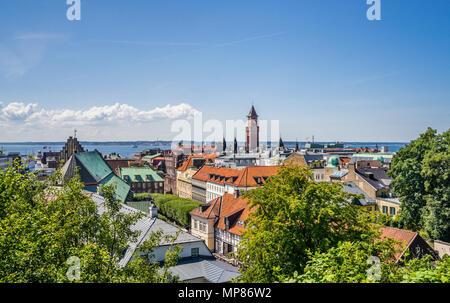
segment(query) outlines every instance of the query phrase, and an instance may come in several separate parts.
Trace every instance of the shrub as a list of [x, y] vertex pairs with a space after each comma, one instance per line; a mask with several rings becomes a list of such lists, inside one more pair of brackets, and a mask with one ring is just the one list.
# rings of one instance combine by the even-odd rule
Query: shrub
[[202, 204], [199, 202], [194, 200], [182, 198], [173, 195], [151, 194], [151, 196], [156, 206], [159, 210], [161, 214], [170, 219], [185, 227], [189, 226], [190, 222], [190, 217], [189, 212], [194, 209], [200, 206]]

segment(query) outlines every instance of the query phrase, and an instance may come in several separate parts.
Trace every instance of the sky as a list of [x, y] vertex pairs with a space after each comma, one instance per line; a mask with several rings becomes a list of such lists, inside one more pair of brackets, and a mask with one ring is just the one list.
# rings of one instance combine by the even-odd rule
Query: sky
[[332, 0], [169, 0], [81, 0], [81, 20], [68, 21], [66, 14], [70, 7], [65, 0], [1, 0], [0, 5], [0, 142], [47, 141], [63, 141], [77, 129], [78, 138], [83, 141], [171, 140], [179, 133], [171, 130], [175, 120], [191, 120], [196, 113], [202, 113], [204, 121], [215, 119], [220, 121], [245, 119], [252, 104], [262, 120], [279, 120], [281, 138], [286, 141], [309, 141], [314, 134], [316, 141], [409, 142], [430, 127], [443, 131], [450, 127], [450, 0], [381, 0], [381, 20], [368, 21], [366, 13], [370, 6], [363, 0], [336, 1]]

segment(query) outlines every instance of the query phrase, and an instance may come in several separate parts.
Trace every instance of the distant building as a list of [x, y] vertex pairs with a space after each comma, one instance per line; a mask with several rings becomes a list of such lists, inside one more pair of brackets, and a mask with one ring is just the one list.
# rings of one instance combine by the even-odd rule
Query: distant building
[[117, 200], [125, 203], [132, 194], [130, 191], [130, 185], [129, 185], [115, 174], [105, 161], [100, 153], [96, 149], [95, 151], [89, 152], [74, 153], [65, 164], [62, 169], [63, 178], [67, 181], [71, 179], [76, 175], [77, 170], [81, 181], [85, 186], [85, 190], [92, 192], [98, 192], [103, 185], [115, 185], [115, 192]]
[[[388, 238], [395, 239], [393, 240], [397, 241], [401, 243], [395, 247], [399, 252], [395, 253], [396, 263], [402, 263], [402, 257], [405, 257], [405, 260], [409, 260], [415, 258], [420, 259], [426, 255], [430, 255], [436, 260], [440, 260], [439, 256], [428, 244], [417, 232], [413, 232], [406, 230], [390, 227], [383, 227], [379, 229], [382, 232], [381, 239]], [[405, 253], [409, 250], [409, 254], [406, 258]]]
[[69, 159], [73, 154], [77, 153], [84, 152], [84, 150], [80, 143], [78, 141], [76, 137], [74, 137], [70, 136], [65, 144], [59, 154], [59, 161], [63, 163], [64, 163], [69, 160]]
[[131, 167], [123, 167], [119, 168], [119, 176], [126, 182], [131, 186], [131, 190], [135, 193], [157, 193], [164, 194], [164, 179], [155, 172], [151, 167], [145, 166], [139, 167], [133, 166]]
[[287, 157], [284, 163], [288, 164], [289, 163], [295, 165], [303, 166], [307, 166], [311, 169], [313, 173], [313, 177], [314, 181], [319, 182], [325, 182], [325, 169], [326, 162], [324, 158], [324, 154], [318, 153], [320, 154], [306, 152], [305, 154], [293, 153]]
[[14, 152], [10, 152], [7, 154], [0, 154], [0, 169], [5, 168], [6, 168], [13, 165], [14, 161], [19, 161], [17, 162], [21, 163], [21, 158], [20, 153]]
[[105, 161], [108, 165], [113, 171], [116, 175], [120, 177], [120, 170], [121, 168], [130, 167], [130, 163], [133, 161], [130, 159], [112, 159], [106, 158]]
[[51, 152], [44, 152], [42, 157], [41, 160], [43, 167], [48, 168], [56, 169], [59, 167], [60, 161], [60, 152], [53, 152], [49, 151]]
[[363, 197], [361, 198], [355, 198], [352, 202], [353, 205], [357, 205], [363, 207], [368, 211], [374, 213], [376, 209], [376, 201], [369, 196], [368, 194], [363, 191], [354, 183], [350, 181], [351, 182], [345, 182], [343, 185], [343, 191], [351, 194], [360, 195]]
[[248, 152], [258, 150], [259, 146], [259, 135], [258, 116], [255, 110], [254, 106], [252, 106], [248, 115], [247, 116], [248, 120], [248, 124], [246, 128], [246, 151]]
[[240, 170], [228, 168], [218, 167], [213, 168], [209, 171], [206, 183], [206, 201], [210, 201], [227, 193], [233, 194], [237, 191], [242, 192], [262, 186], [267, 182], [268, 178], [276, 174], [280, 167], [281, 166], [251, 166]]
[[215, 167], [208, 165], [204, 165], [191, 177], [192, 185], [191, 183], [192, 189], [192, 199], [196, 200], [203, 203], [207, 202], [207, 195], [206, 193], [207, 181], [209, 178], [209, 174], [215, 171], [216, 169]]
[[165, 178], [165, 182], [164, 189], [166, 194], [172, 194], [177, 195], [177, 169], [182, 165], [184, 160], [188, 158], [186, 154], [173, 152], [172, 151], [164, 156], [164, 160], [166, 171]]
[[192, 185], [192, 176], [205, 164], [209, 165], [214, 163], [215, 158], [215, 154], [208, 155], [204, 154], [200, 154], [196, 155], [189, 155], [187, 159], [183, 162], [182, 166], [178, 168], [177, 173], [177, 194], [179, 197], [191, 199], [193, 198]]

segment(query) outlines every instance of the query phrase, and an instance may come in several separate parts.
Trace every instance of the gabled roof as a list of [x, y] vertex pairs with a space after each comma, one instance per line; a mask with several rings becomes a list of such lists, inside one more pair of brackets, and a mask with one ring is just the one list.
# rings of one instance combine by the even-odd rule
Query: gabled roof
[[268, 178], [276, 174], [280, 166], [254, 166], [246, 167], [242, 170], [224, 167], [214, 167], [204, 166], [191, 178], [198, 180], [206, 181], [222, 185], [226, 184], [238, 187], [255, 187], [266, 184]]
[[123, 202], [127, 200], [128, 195], [130, 191], [130, 186], [120, 178], [114, 174], [112, 173], [98, 183], [98, 185], [113, 185], [115, 186], [115, 190], [116, 198], [121, 201]]
[[285, 161], [285, 163], [294, 165], [307, 166], [307, 164], [304, 155], [302, 155], [297, 153], [293, 153], [287, 157]]
[[74, 177], [77, 167], [79, 176], [80, 174], [81, 182], [85, 185], [85, 189], [93, 192], [97, 191], [99, 185], [108, 185], [113, 184], [117, 187], [115, 193], [117, 199], [123, 202], [127, 200], [126, 199], [130, 190], [130, 186], [124, 181], [118, 177], [117, 177], [98, 151], [94, 151], [90, 152], [74, 153], [62, 168], [63, 175], [66, 180]]
[[[129, 244], [128, 248], [123, 258], [118, 262], [120, 267], [126, 266], [131, 259], [137, 247], [146, 240], [148, 239], [153, 232], [160, 231], [165, 235], [176, 236], [180, 229], [160, 219], [146, 216], [136, 222], [131, 228], [132, 231], [140, 231], [137, 241]], [[174, 242], [174, 245], [186, 243], [201, 242], [203, 243], [203, 240], [185, 232], [181, 231]], [[97, 206], [100, 215], [106, 211], [105, 202], [104, 198], [97, 194], [91, 194], [91, 198]], [[138, 213], [141, 211], [123, 204], [120, 210], [121, 213], [128, 214]], [[171, 244], [163, 240], [158, 244], [161, 246]]]
[[215, 218], [219, 215], [222, 198], [223, 197], [219, 197], [207, 203], [199, 206], [199, 208], [197, 208], [191, 211], [190, 214], [195, 216], [204, 218], [209, 219]]
[[75, 153], [74, 155], [78, 162], [82, 164], [89, 172], [94, 179], [98, 182], [103, 179], [107, 176], [112, 172], [111, 168], [108, 165], [98, 151], [94, 151], [90, 152]]
[[202, 159], [203, 157], [205, 163], [214, 163], [215, 161], [216, 154], [208, 154], [202, 153], [204, 154], [197, 154], [189, 155], [188, 157], [178, 169], [178, 171], [186, 171], [188, 168], [193, 166], [194, 159]]
[[[252, 167], [247, 167], [242, 170], [238, 178], [233, 185], [237, 187], [254, 187], [265, 184], [268, 178], [276, 174], [280, 167], [281, 166], [250, 166]], [[257, 183], [258, 178], [261, 183]]]
[[390, 227], [384, 227], [380, 228], [381, 233], [382, 231], [381, 239], [388, 238], [390, 238], [401, 243], [401, 245], [396, 245], [395, 249], [399, 249], [402, 251], [395, 253], [396, 260], [397, 259], [398, 260], [404, 253], [409, 247], [413, 241], [418, 235], [418, 234], [419, 233], [406, 230]]
[[246, 230], [245, 225], [245, 220], [247, 220], [249, 214], [250, 208], [248, 204], [248, 199], [241, 196], [236, 198], [231, 194], [227, 193], [223, 195], [222, 200], [219, 220], [218, 221], [216, 227], [223, 230], [226, 230], [226, 226], [224, 218], [228, 219], [229, 225], [228, 232], [238, 235], [240, 235]]
[[192, 177], [192, 179], [195, 179], [201, 181], [207, 181], [209, 177], [208, 177], [210, 173], [216, 171], [216, 168], [208, 165], [203, 165]]

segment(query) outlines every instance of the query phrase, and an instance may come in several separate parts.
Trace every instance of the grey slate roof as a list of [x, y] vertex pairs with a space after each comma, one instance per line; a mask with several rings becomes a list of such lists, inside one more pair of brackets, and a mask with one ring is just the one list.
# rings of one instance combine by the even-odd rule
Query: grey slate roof
[[228, 282], [232, 279], [239, 276], [240, 274], [237, 268], [231, 265], [215, 259], [204, 259], [200, 261], [193, 259], [181, 261], [177, 266], [170, 267], [170, 271], [175, 275], [177, 275], [181, 281], [184, 281], [196, 279], [203, 278], [212, 283], [223, 283]]
[[361, 168], [356, 170], [356, 173], [360, 176], [372, 186], [377, 190], [389, 188], [392, 179], [390, 178], [386, 175], [388, 169], [384, 168]]
[[[147, 239], [148, 239], [151, 233], [161, 230], [164, 235], [168, 235], [175, 236], [179, 230], [178, 228], [158, 218], [150, 218], [148, 215], [142, 218], [131, 227], [131, 231], [141, 231], [136, 242], [130, 243], [128, 248], [123, 258], [118, 262], [120, 267], [126, 266], [131, 259], [137, 247]], [[177, 238], [173, 244], [175, 245], [190, 242], [203, 242], [203, 240], [185, 232], [181, 231]], [[97, 194], [92, 194], [91, 198], [96, 204], [100, 215], [106, 211], [105, 202], [104, 198]], [[130, 214], [139, 213], [140, 211], [132, 207], [122, 204], [121, 212], [125, 214]], [[162, 241], [160, 245], [165, 245], [170, 243]]]
[[303, 155], [306, 163], [309, 163], [309, 161], [313, 161], [312, 162], [316, 161], [320, 161], [324, 160], [324, 155], [322, 154], [311, 154], [307, 153]]
[[376, 204], [374, 200], [358, 187], [355, 183], [351, 182], [345, 182], [343, 186], [343, 190], [348, 193], [359, 195], [363, 194], [364, 196], [364, 198], [363, 199], [359, 199], [359, 203], [363, 206], [372, 205]]

